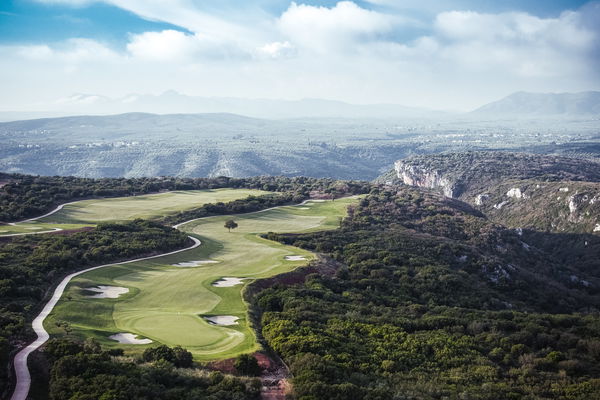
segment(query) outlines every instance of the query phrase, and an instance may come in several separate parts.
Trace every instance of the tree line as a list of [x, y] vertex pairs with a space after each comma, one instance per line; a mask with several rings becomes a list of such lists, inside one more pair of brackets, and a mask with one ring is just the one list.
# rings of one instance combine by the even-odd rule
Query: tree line
[[312, 192], [326, 193], [333, 197], [349, 193], [361, 193], [368, 191], [369, 183], [354, 181], [341, 181], [323, 178], [287, 177], [271, 177], [231, 178], [227, 177], [205, 178], [157, 177], [149, 178], [106, 178], [96, 179], [73, 177], [49, 176], [36, 176], [0, 173], [0, 181], [5, 183], [0, 189], [0, 222], [10, 222], [38, 216], [50, 211], [59, 204], [94, 197], [113, 197], [128, 196], [176, 190], [196, 190], [226, 188], [237, 188], [258, 189], [268, 191], [292, 193], [299, 198], [306, 198]]
[[164, 345], [146, 349], [140, 357], [123, 357], [123, 350], [115, 348], [104, 352], [96, 341], [89, 339], [82, 343], [74, 342], [67, 339], [51, 339], [44, 348], [43, 354], [50, 368], [49, 382], [38, 382], [38, 386], [48, 384], [49, 397], [54, 400], [68, 399], [89, 400], [107, 399], [116, 400], [138, 399], [143, 400], [196, 400], [200, 399], [223, 400], [254, 400], [260, 398], [261, 383], [259, 379], [228, 375], [199, 368], [193, 363], [191, 353], [178, 346], [172, 348]]

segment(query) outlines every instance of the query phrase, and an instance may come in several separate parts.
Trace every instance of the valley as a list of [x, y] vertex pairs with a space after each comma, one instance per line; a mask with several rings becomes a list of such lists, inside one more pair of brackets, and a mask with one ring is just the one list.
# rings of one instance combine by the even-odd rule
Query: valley
[[523, 1], [273, 0], [264, 1], [0, 0], [0, 272], [0, 400], [600, 400], [600, 0]]
[[[197, 248], [173, 255], [125, 265], [116, 265], [96, 270], [76, 277], [68, 286], [62, 299], [44, 324], [51, 334], [59, 337], [66, 335], [61, 326], [65, 321], [70, 327], [69, 337], [85, 338], [92, 337], [104, 346], [125, 348], [127, 352], [141, 353], [148, 345], [126, 344], [111, 340], [110, 336], [121, 332], [128, 333], [151, 339], [153, 344], [181, 345], [192, 353], [195, 359], [203, 361], [233, 357], [238, 354], [259, 349], [247, 318], [247, 307], [240, 294], [247, 282], [287, 272], [316, 258], [313, 253], [269, 241], [258, 236], [270, 232], [305, 232], [337, 228], [348, 205], [355, 203], [357, 199], [350, 198], [324, 202], [309, 201], [299, 206], [286, 206], [250, 214], [210, 217], [182, 224], [177, 228], [199, 239], [202, 244]], [[100, 286], [127, 288], [128, 292], [113, 298], [93, 298], [89, 289]], [[220, 326], [207, 320], [214, 316], [230, 316], [235, 318], [230, 325]], [[242, 278], [242, 281], [220, 287], [214, 284], [224, 278]], [[229, 232], [223, 227], [224, 221], [234, 218], [239, 227]]]
[[492, 219], [506, 226], [519, 229], [530, 229], [551, 232], [565, 232], [592, 233], [600, 231], [600, 163], [592, 160], [584, 160], [545, 155], [479, 152], [468, 152], [414, 157], [396, 162], [395, 171], [380, 178], [381, 182], [395, 182], [432, 189], [452, 198], [460, 199], [472, 205]]
[[[0, 317], [9, 322], [1, 333], [4, 341], [3, 359], [34, 339], [29, 323], [52, 288], [65, 275], [74, 274], [44, 320], [42, 332], [48, 332], [51, 339], [29, 355], [33, 398], [69, 398], [82, 391], [93, 398], [106, 391], [106, 383], [125, 398], [147, 386], [165, 395], [192, 387], [215, 390], [217, 373], [228, 386], [223, 398], [234, 392], [246, 399], [257, 398], [259, 393], [291, 393], [298, 398], [392, 398], [405, 392], [423, 398], [456, 393], [487, 399], [545, 396], [547, 385], [564, 375], [565, 385], [548, 388], [562, 400], [583, 400], [570, 392], [596, 393], [599, 336], [596, 330], [600, 279], [597, 262], [600, 243], [598, 234], [573, 230], [567, 234], [554, 229], [516, 229], [496, 223], [500, 217], [466, 202], [482, 188], [506, 190], [518, 201], [514, 184], [530, 196], [527, 179], [552, 192], [566, 186], [576, 193], [597, 180], [597, 169], [582, 160], [507, 153], [484, 152], [401, 160], [413, 182], [397, 182], [402, 176], [387, 174], [376, 183], [307, 178], [265, 177], [238, 179], [218, 178], [91, 179], [5, 175], [4, 204], [9, 218], [30, 212], [19, 204], [38, 204], [39, 194], [33, 187], [71, 199], [86, 193], [126, 193], [173, 188], [165, 193], [75, 201], [33, 223], [53, 227], [74, 225], [88, 228], [4, 238], [0, 242], [0, 273], [3, 278]], [[262, 361], [254, 370], [239, 363], [247, 359]], [[92, 384], [81, 389], [81, 378], [93, 374]], [[450, 176], [440, 166], [450, 163], [457, 164]], [[518, 208], [505, 208], [518, 221]], [[458, 199], [440, 194], [448, 188]], [[39, 210], [47, 210], [51, 203], [39, 203]], [[482, 165], [475, 173], [467, 165]], [[597, 217], [593, 208], [589, 209], [590, 220]], [[166, 387], [159, 376], [169, 375]]]
[[480, 150], [507, 151], [560, 154], [587, 159], [599, 158], [597, 122], [593, 114], [530, 119], [514, 118], [508, 115], [490, 116], [477, 114], [413, 116], [377, 118], [335, 118], [260, 119], [230, 114], [169, 114], [127, 113], [118, 115], [94, 116], [76, 116], [0, 123], [0, 170], [13, 173], [89, 177], [136, 177], [159, 176], [196, 177], [248, 177], [261, 175], [326, 177], [371, 180], [387, 171], [397, 159], [420, 154]]

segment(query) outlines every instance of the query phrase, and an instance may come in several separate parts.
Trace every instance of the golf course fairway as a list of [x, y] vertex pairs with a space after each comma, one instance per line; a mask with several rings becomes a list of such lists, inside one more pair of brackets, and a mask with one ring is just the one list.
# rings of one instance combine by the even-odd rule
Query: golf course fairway
[[51, 214], [32, 220], [0, 226], [0, 236], [40, 233], [58, 230], [75, 229], [96, 224], [102, 222], [112, 222], [132, 220], [138, 218], [150, 219], [169, 215], [192, 208], [196, 208], [209, 203], [228, 202], [254, 195], [258, 196], [270, 193], [265, 191], [248, 189], [226, 189], [218, 189], [175, 191], [146, 195], [85, 200], [68, 203], [61, 207]]
[[[304, 232], [337, 228], [349, 204], [356, 202], [358, 198], [346, 198], [333, 201], [310, 201], [298, 206], [287, 206], [246, 214], [210, 217], [188, 222], [178, 228], [201, 240], [202, 246], [176, 254], [133, 263], [102, 268], [80, 275], [72, 280], [52, 313], [43, 325], [54, 336], [67, 334], [81, 338], [94, 337], [104, 346], [124, 348], [128, 352], [137, 353], [156, 344], [180, 345], [193, 353], [195, 359], [199, 361], [225, 358], [260, 349], [247, 320], [247, 307], [242, 298], [242, 289], [250, 280], [268, 277], [295, 269], [315, 257], [314, 253], [261, 238], [258, 234], [270, 232]], [[84, 289], [100, 287], [127, 288], [127, 292], [115, 298], [92, 298], [98, 293]], [[127, 344], [108, 338], [116, 334], [133, 334], [135, 339], [151, 339], [152, 344]], [[223, 226], [227, 219], [234, 219], [238, 226], [230, 232]], [[229, 325], [216, 325], [207, 318]]]

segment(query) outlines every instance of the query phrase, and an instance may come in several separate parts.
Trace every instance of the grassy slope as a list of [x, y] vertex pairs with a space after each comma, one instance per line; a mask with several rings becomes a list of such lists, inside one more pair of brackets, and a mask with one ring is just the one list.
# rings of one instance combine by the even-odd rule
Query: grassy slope
[[[306, 206], [288, 207], [243, 215], [210, 217], [184, 225], [180, 228], [199, 237], [203, 243], [199, 248], [174, 255], [138, 263], [106, 268], [83, 275], [72, 282], [54, 312], [44, 325], [53, 334], [64, 334], [63, 330], [55, 325], [56, 321], [68, 321], [74, 329], [73, 334], [79, 337], [93, 336], [106, 346], [123, 347], [136, 353], [148, 346], [140, 345], [121, 345], [107, 338], [111, 333], [130, 332], [170, 345], [182, 345], [192, 352], [197, 360], [225, 358], [257, 349], [258, 345], [246, 319], [247, 307], [241, 296], [242, 285], [229, 288], [216, 288], [211, 284], [222, 277], [262, 278], [288, 271], [306, 263], [305, 261], [285, 261], [285, 255], [302, 255], [308, 260], [314, 258], [313, 253], [259, 238], [257, 234], [269, 232], [301, 232], [336, 228], [347, 207], [355, 199], [343, 199], [332, 202], [313, 202]], [[117, 299], [91, 299], [85, 297], [83, 288], [103, 284], [128, 287], [131, 291]], [[239, 325], [227, 327], [211, 325], [200, 317], [208, 315], [233, 315], [240, 318]], [[210, 259], [220, 262], [192, 268], [172, 267], [172, 263]], [[234, 218], [240, 226], [230, 233], [224, 228], [224, 220]]]
[[67, 205], [59, 211], [47, 217], [34, 221], [12, 225], [5, 225], [0, 227], [0, 236], [15, 233], [26, 233], [47, 231], [55, 228], [68, 229], [75, 229], [84, 226], [101, 222], [132, 220], [136, 218], [150, 218], [169, 215], [184, 210], [201, 206], [208, 203], [227, 202], [253, 195], [262, 195], [270, 192], [247, 189], [225, 189], [185, 191], [176, 191], [164, 193], [131, 197], [124, 197], [86, 200]]

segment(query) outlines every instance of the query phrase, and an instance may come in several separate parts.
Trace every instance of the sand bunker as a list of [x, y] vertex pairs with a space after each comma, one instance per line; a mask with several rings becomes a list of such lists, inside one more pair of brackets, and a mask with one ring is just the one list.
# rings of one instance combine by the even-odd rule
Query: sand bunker
[[129, 333], [120, 333], [109, 336], [110, 339], [117, 341], [120, 343], [127, 344], [148, 344], [154, 342], [150, 339], [138, 339], [136, 335]]
[[303, 261], [307, 259], [303, 256], [291, 255], [293, 256], [285, 256], [285, 260], [290, 261]]
[[304, 210], [308, 210], [311, 208], [309, 207], [300, 207], [297, 209]]
[[238, 325], [238, 324], [237, 320], [240, 318], [233, 316], [214, 316], [210, 317], [204, 317], [208, 322], [217, 325], [223, 326]]
[[129, 288], [120, 287], [108, 286], [98, 285], [100, 286], [85, 288], [86, 292], [87, 291], [97, 292], [99, 294], [90, 295], [86, 297], [93, 298], [117, 298], [121, 295], [129, 292]]
[[327, 200], [319, 199], [312, 199], [311, 202], [324, 202]]
[[212, 264], [217, 263], [220, 261], [210, 260], [197, 260], [193, 261], [183, 262], [180, 263], [172, 264], [173, 266], [182, 267], [195, 267], [207, 264]]
[[243, 283], [243, 280], [248, 278], [225, 277], [212, 283], [212, 286], [217, 287], [232, 287]]

